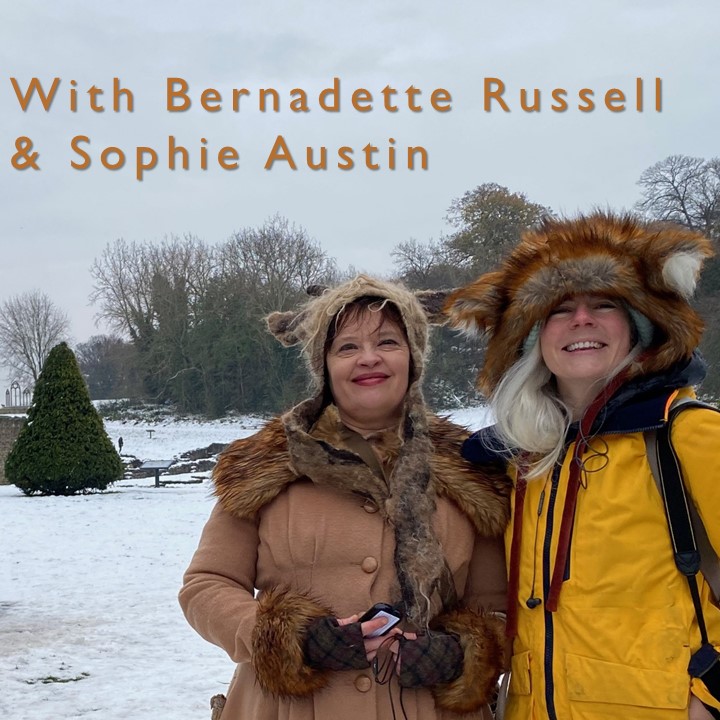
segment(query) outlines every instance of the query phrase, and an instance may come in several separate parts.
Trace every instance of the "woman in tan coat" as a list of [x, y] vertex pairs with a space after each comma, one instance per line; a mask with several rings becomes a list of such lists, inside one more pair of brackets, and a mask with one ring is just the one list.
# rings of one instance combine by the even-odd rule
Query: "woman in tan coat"
[[[411, 720], [490, 719], [488, 706], [503, 664], [505, 583], [504, 560], [499, 538], [508, 518], [508, 483], [503, 475], [479, 472], [459, 456], [465, 431], [428, 411], [420, 391], [428, 332], [427, 316], [416, 296], [401, 287], [360, 276], [310, 301], [300, 312], [275, 313], [267, 319], [271, 331], [286, 345], [301, 343], [317, 389], [314, 395], [248, 438], [233, 442], [222, 455], [214, 474], [217, 501], [184, 579], [179, 601], [191, 625], [207, 640], [225, 649], [237, 665], [222, 715], [223, 720], [383, 720], [403, 716]], [[378, 602], [388, 603], [404, 620], [385, 634], [384, 619], [360, 620], [362, 613]]]

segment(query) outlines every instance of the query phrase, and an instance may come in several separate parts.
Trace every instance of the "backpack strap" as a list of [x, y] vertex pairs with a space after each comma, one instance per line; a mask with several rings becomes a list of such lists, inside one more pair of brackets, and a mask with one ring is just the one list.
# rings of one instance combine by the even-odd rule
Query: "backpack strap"
[[720, 595], [720, 562], [712, 547], [696, 508], [686, 491], [679, 462], [671, 441], [671, 428], [673, 419], [680, 411], [693, 407], [717, 410], [713, 407], [690, 398], [679, 398], [672, 401], [665, 424], [657, 430], [652, 430], [644, 432], [648, 460], [656, 483], [663, 499], [677, 568], [687, 577], [703, 642], [708, 642], [697, 583], [696, 574], [700, 569], [713, 590], [716, 600]]

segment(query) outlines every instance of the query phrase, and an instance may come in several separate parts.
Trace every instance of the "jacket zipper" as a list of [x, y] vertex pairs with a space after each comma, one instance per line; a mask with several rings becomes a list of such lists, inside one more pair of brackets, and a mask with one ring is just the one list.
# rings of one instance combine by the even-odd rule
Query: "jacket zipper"
[[546, 604], [550, 589], [551, 569], [551, 544], [553, 531], [554, 509], [557, 497], [561, 465], [556, 465], [553, 471], [550, 495], [548, 503], [545, 539], [543, 546], [543, 590], [545, 599], [543, 605], [545, 624], [545, 647], [544, 660], [545, 698], [549, 720], [557, 720], [554, 698], [553, 663], [554, 647], [553, 614], [546, 609]]
[[[548, 720], [558, 720], [555, 706], [553, 673], [554, 641], [553, 614], [545, 609], [549, 593], [552, 574], [551, 569], [551, 545], [554, 522], [554, 511], [557, 495], [561, 470], [561, 465], [557, 464], [553, 470], [551, 481], [550, 496], [548, 502], [546, 529], [543, 547], [543, 588], [544, 598], [543, 607], [545, 626], [545, 647], [543, 663], [544, 664], [545, 698], [548, 716]], [[569, 547], [567, 562], [564, 574], [564, 581], [569, 579], [570, 553]], [[631, 431], [625, 431], [609, 432], [604, 434], [624, 434], [628, 432], [644, 432], [647, 428]]]

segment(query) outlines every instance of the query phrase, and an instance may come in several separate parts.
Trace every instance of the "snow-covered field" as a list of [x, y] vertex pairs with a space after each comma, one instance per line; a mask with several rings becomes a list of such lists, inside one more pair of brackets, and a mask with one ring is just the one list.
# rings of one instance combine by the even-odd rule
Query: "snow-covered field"
[[[26, 497], [12, 486], [0, 486], [0, 718], [11, 720], [68, 720], [76, 718], [99, 718], [103, 720], [195, 720], [209, 717], [209, 697], [225, 690], [235, 668], [222, 651], [200, 639], [186, 623], [175, 598], [185, 571], [213, 502], [209, 483], [154, 487], [154, 479], [120, 481], [105, 493], [66, 498]], [[171, 459], [180, 453], [251, 434], [261, 421], [254, 418], [240, 418], [231, 422], [165, 422], [160, 424], [107, 422], [106, 428], [114, 443], [122, 435], [124, 452], [145, 460]], [[451, 413], [456, 422], [476, 428], [486, 423], [484, 409], [468, 409]], [[173, 476], [172, 480], [184, 480], [190, 476]]]

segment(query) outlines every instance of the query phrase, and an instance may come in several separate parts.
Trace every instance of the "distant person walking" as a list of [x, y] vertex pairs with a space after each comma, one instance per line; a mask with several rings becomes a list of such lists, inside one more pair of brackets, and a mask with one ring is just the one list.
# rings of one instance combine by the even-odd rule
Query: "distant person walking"
[[124, 443], [122, 436], [121, 435], [118, 439], [118, 448], [120, 455], [122, 452], [122, 451]]

